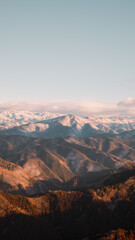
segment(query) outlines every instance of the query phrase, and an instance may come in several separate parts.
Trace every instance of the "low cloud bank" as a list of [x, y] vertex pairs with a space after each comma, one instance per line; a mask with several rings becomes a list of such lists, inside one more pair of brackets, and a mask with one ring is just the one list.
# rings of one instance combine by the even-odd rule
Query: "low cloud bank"
[[66, 114], [72, 114], [82, 116], [104, 116], [109, 117], [113, 116], [120, 117], [135, 117], [135, 99], [131, 98], [128, 98], [124, 100], [117, 104], [103, 103], [90, 100], [73, 101], [65, 100], [59, 100], [47, 101], [43, 103], [23, 102], [16, 102], [1, 104], [0, 107], [0, 112], [7, 111], [11, 112], [18, 111], [23, 111], [44, 112], [52, 112]]

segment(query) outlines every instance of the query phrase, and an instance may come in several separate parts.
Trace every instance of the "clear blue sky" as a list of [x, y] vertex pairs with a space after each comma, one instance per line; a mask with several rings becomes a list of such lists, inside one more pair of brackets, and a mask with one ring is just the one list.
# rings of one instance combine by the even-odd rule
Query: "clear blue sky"
[[82, 99], [90, 99], [98, 101], [111, 102], [118, 102], [128, 97], [135, 97], [135, 0], [11, 0], [0, 0], [0, 102], [15, 101], [45, 101], [48, 99], [69, 99], [73, 100]]

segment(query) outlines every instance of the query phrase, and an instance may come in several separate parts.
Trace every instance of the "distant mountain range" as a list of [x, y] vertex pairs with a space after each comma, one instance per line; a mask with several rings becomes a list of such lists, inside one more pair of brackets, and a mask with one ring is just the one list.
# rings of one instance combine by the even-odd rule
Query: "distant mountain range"
[[61, 114], [51, 113], [39, 113], [25, 112], [21, 112], [9, 113], [5, 112], [0, 114], [0, 134], [13, 135], [23, 135], [31, 137], [50, 139], [49, 138], [67, 137], [72, 136], [78, 138], [84, 138], [96, 136], [100, 134], [104, 134], [111, 135], [119, 134], [126, 131], [131, 131], [135, 129], [135, 119], [121, 118], [102, 118], [98, 117], [94, 118], [90, 117], [86, 117], [84, 118], [72, 115], [65, 115], [61, 116]]
[[43, 112], [39, 112], [23, 111], [12, 111], [14, 112], [7, 111], [3, 111], [5, 112], [0, 112], [0, 129], [6, 129], [11, 128], [17, 126], [19, 126], [23, 124], [27, 124], [31, 122], [32, 123], [41, 121], [49, 119], [59, 117], [57, 116], [62, 116], [62, 114], [58, 113]]

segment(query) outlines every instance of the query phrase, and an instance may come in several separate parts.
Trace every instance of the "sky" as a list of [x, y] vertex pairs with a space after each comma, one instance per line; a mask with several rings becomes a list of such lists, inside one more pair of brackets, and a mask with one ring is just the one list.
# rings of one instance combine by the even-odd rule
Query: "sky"
[[118, 103], [128, 98], [135, 99], [135, 22], [135, 0], [35, 0], [0, 0], [0, 103], [11, 102], [24, 102], [69, 101], [93, 101], [107, 103]]

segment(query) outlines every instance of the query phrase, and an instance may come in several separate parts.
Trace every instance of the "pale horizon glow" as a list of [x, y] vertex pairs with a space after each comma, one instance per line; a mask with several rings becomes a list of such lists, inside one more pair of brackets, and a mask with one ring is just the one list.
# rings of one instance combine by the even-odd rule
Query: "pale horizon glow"
[[80, 116], [85, 117], [101, 117], [129, 117], [134, 118], [135, 116], [135, 99], [129, 98], [128, 98], [124, 100], [116, 104], [117, 103], [107, 103], [99, 102], [91, 100], [85, 100], [75, 101], [60, 99], [62, 100], [55, 100], [43, 102], [12, 102], [8, 103], [0, 104], [0, 112], [14, 112], [21, 111], [42, 112], [48, 112], [66, 114], [71, 114]]

